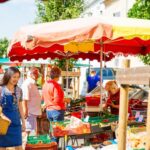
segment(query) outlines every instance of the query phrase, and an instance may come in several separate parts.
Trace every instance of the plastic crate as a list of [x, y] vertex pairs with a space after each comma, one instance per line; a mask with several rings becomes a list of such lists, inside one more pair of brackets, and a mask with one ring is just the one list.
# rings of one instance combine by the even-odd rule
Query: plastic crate
[[135, 110], [139, 110], [144, 111], [142, 110], [147, 110], [147, 106], [140, 105], [136, 105], [134, 106], [130, 109]]
[[71, 116], [73, 116], [80, 119], [82, 118], [82, 116], [81, 112], [73, 112], [72, 111]]
[[25, 150], [58, 150], [58, 148], [57, 143], [53, 142], [52, 142], [48, 144], [33, 144], [35, 145], [31, 144], [27, 144]]
[[90, 117], [88, 121], [89, 123], [93, 124], [97, 124], [101, 122], [102, 120], [102, 118], [98, 117]]
[[90, 137], [90, 142], [94, 144], [95, 143], [103, 143], [104, 141], [111, 140], [113, 137], [113, 133], [111, 131], [107, 131], [104, 133], [105, 132], [97, 134], [93, 137], [91, 139]]
[[129, 101], [129, 105], [131, 105], [140, 104], [141, 106], [142, 102], [140, 99], [130, 99]]
[[47, 135], [41, 135], [37, 136], [29, 136], [27, 139], [27, 144], [32, 144], [32, 145], [40, 143], [43, 144], [47, 144], [51, 143], [50, 137]]
[[74, 100], [71, 100], [70, 104], [71, 106], [75, 106], [85, 102], [87, 100], [83, 99], [78, 99]]
[[103, 132], [104, 131], [102, 127], [101, 129], [101, 126], [98, 124], [91, 124], [91, 131], [92, 133]]
[[100, 102], [100, 97], [93, 97], [87, 96], [86, 99], [87, 106], [99, 106]]
[[103, 123], [108, 123], [118, 121], [118, 116], [114, 115], [110, 115], [112, 116], [97, 117], [90, 117], [88, 121], [89, 123], [93, 124], [97, 124], [102, 122]]

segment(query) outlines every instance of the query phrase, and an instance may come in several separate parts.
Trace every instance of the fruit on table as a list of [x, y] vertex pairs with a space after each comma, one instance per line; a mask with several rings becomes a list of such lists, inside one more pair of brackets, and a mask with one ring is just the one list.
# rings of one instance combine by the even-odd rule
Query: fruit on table
[[84, 123], [74, 128], [72, 128], [72, 127], [59, 124], [56, 123], [53, 127], [53, 132], [54, 136], [58, 137], [61, 136], [68, 135], [81, 134], [90, 133], [91, 132], [90, 129], [90, 124], [88, 123]]
[[58, 123], [56, 123], [53, 127], [53, 132], [54, 136], [59, 137], [59, 136], [63, 136], [68, 134], [68, 131], [66, 130], [65, 125], [62, 125]]
[[105, 146], [110, 145], [113, 143], [109, 141], [104, 141], [103, 143]]
[[108, 123], [109, 123], [109, 119], [105, 119], [101, 122]]

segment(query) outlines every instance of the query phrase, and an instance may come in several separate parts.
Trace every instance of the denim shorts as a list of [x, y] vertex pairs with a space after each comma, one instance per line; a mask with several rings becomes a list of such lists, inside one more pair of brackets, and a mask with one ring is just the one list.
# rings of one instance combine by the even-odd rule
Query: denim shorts
[[47, 113], [47, 117], [49, 121], [55, 121], [53, 122], [58, 121], [63, 121], [64, 119], [64, 110], [47, 110], [46, 113]]
[[[63, 121], [64, 119], [64, 115], [65, 111], [63, 110], [48, 110], [46, 111], [48, 120], [51, 122]], [[51, 140], [55, 142], [59, 143], [59, 138], [55, 138], [52, 133], [51, 135]], [[50, 125], [51, 127], [49, 128], [52, 128], [51, 123]]]

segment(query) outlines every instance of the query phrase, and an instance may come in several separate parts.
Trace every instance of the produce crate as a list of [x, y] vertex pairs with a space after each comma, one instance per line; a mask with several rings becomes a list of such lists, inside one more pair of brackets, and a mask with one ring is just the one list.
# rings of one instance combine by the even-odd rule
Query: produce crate
[[100, 117], [91, 117], [89, 118], [89, 122], [91, 125], [91, 132], [100, 132], [106, 130], [111, 130], [111, 128], [110, 123], [113, 122], [117, 121], [118, 120], [118, 116], [112, 116], [112, 118], [108, 118], [106, 117], [105, 119]]
[[142, 101], [139, 99], [130, 99], [129, 102], [130, 107], [131, 106], [136, 104], [137, 106], [137, 104], [140, 105], [142, 104]]
[[69, 131], [69, 135], [73, 135], [86, 134], [91, 133], [91, 128], [89, 123], [85, 123], [80, 126], [75, 128], [71, 128]]
[[75, 106], [81, 104], [81, 103], [85, 103], [86, 100], [84, 98], [82, 99], [71, 100], [70, 104], [71, 106]]
[[58, 148], [57, 143], [53, 142], [52, 142], [48, 144], [39, 144], [41, 143], [37, 144], [27, 144], [25, 150], [58, 150]]
[[47, 134], [49, 133], [49, 129], [50, 123], [48, 119], [47, 120], [46, 112], [43, 112], [41, 117], [37, 118], [37, 129], [38, 135], [42, 135]]
[[113, 139], [113, 133], [110, 131], [106, 131], [104, 132], [96, 135], [92, 138], [90, 138], [90, 142], [94, 144], [95, 143], [101, 143], [105, 141]]
[[73, 116], [80, 119], [82, 118], [82, 116], [81, 112], [73, 112], [72, 111], [71, 116]]
[[90, 117], [88, 121], [89, 123], [93, 124], [97, 124], [101, 122], [102, 120], [102, 118], [100, 117]]
[[45, 144], [47, 144], [51, 143], [51, 140], [49, 136], [47, 135], [40, 135], [38, 136], [29, 136], [27, 139], [27, 144], [32, 144], [32, 145], [40, 143]]
[[67, 111], [70, 112], [82, 111], [83, 107], [81, 106], [73, 106], [75, 107], [69, 106], [71, 107], [67, 107]]
[[130, 108], [133, 110], [140, 110], [138, 111], [142, 110], [140, 111], [144, 110], [147, 110], [147, 106], [143, 105], [136, 105]]
[[130, 132], [135, 134], [141, 132], [146, 132], [146, 127], [144, 126], [140, 126], [138, 127], [132, 127], [130, 130]]
[[110, 118], [104, 119], [103, 118], [102, 123], [109, 123], [113, 122], [118, 121], [118, 116], [115, 116]]
[[114, 115], [110, 115], [112, 116], [108, 116], [100, 117], [101, 116], [95, 117], [90, 117], [88, 122], [92, 124], [105, 123], [109, 123], [113, 122], [118, 121], [118, 116]]
[[86, 99], [87, 106], [99, 106], [100, 102], [100, 97], [97, 97], [87, 96]]
[[88, 123], [83, 123], [82, 125], [75, 128], [68, 127], [68, 126], [70, 122], [69, 122], [63, 121], [65, 122], [53, 122], [51, 123], [52, 127], [51, 130], [52, 128], [52, 132], [55, 137], [61, 137], [67, 135], [77, 135], [82, 134], [91, 133], [90, 124]]
[[69, 134], [69, 132], [67, 129], [66, 131], [66, 127], [69, 123], [69, 121], [61, 121], [59, 122], [52, 122], [50, 123], [50, 127], [51, 133], [54, 135], [52, 136], [59, 137], [65, 136]]
[[101, 128], [100, 124], [91, 124], [91, 132], [94, 133], [99, 132], [103, 132], [104, 131], [103, 128]]

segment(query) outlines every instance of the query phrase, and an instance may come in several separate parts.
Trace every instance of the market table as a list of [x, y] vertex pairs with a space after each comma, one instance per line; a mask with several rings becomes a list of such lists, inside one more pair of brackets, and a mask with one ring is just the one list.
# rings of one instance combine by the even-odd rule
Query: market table
[[78, 143], [79, 145], [78, 141], [79, 139], [83, 139], [84, 141], [84, 145], [86, 145], [87, 138], [88, 139], [89, 139], [93, 137], [95, 135], [103, 133], [106, 133], [106, 129], [107, 129], [107, 133], [109, 133], [111, 138], [113, 137], [113, 133], [111, 129], [111, 126], [107, 126], [109, 127], [102, 127], [100, 130], [96, 132], [96, 131], [91, 133], [81, 134], [72, 135], [60, 136], [58, 137], [61, 139], [61, 143], [62, 149], [66, 150], [65, 149], [65, 148], [68, 144], [70, 139], [72, 143], [72, 145], [74, 145], [76, 141], [77, 146], [79, 146]]
[[[111, 126], [105, 126], [107, 127], [102, 127], [98, 129], [97, 128], [93, 128], [91, 132], [91, 133], [71, 135], [63, 136], [59, 136], [60, 140], [61, 138], [61, 143], [62, 149], [66, 150], [65, 149], [65, 148], [68, 144], [70, 139], [72, 143], [71, 145], [74, 145], [76, 143], [78, 147], [79, 145], [78, 140], [81, 139], [85, 140], [84, 141], [84, 145], [86, 145], [87, 140], [94, 137], [96, 135], [98, 135], [104, 133], [109, 133], [110, 136], [109, 136], [110, 140], [114, 139], [113, 138], [113, 131], [111, 130]], [[129, 121], [128, 126], [132, 127], [133, 125], [133, 127], [142, 126], [144, 125], [145, 127], [145, 122], [138, 122], [134, 121], [136, 122], [130, 122]], [[109, 139], [105, 139], [105, 140], [109, 140]]]

